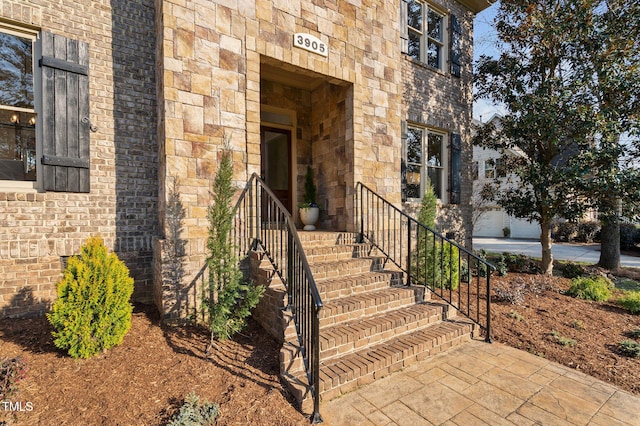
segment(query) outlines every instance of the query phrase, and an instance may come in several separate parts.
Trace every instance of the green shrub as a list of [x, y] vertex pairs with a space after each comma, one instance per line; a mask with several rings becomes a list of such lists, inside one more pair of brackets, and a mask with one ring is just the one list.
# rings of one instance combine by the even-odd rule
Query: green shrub
[[563, 336], [561, 334], [554, 330], [552, 330], [550, 334], [556, 342], [564, 346], [574, 347], [577, 343], [577, 341], [573, 339]]
[[598, 221], [585, 221], [578, 224], [577, 236], [577, 240], [582, 242], [591, 243], [597, 240], [601, 227]]
[[554, 240], [562, 242], [573, 242], [578, 234], [578, 224], [573, 222], [560, 222], [555, 225], [554, 234]]
[[562, 272], [563, 277], [571, 279], [577, 278], [586, 275], [587, 273], [586, 269], [581, 265], [573, 262], [569, 262], [563, 265]]
[[540, 268], [535, 260], [523, 254], [517, 254], [503, 253], [506, 264], [509, 271], [520, 273], [524, 273], [535, 274], [540, 273]]
[[566, 293], [571, 296], [574, 297], [587, 300], [600, 301], [607, 301], [611, 295], [611, 289], [612, 285], [611, 281], [604, 277], [600, 276], [592, 276], [590, 277], [579, 277], [572, 280], [572, 284]]
[[72, 358], [86, 358], [121, 343], [131, 326], [132, 306], [129, 301], [134, 289], [134, 281], [129, 275], [129, 270], [114, 253], [108, 253], [103, 241], [100, 237], [90, 237], [81, 248], [80, 256], [70, 257], [62, 279], [57, 285], [58, 297], [47, 317], [53, 328], [54, 343], [58, 348], [66, 350]]
[[640, 241], [640, 230], [636, 225], [629, 223], [621, 223], [620, 226], [620, 245], [621, 249], [625, 250], [629, 250], [634, 248]]
[[632, 291], [628, 292], [622, 297], [616, 302], [627, 309], [633, 314], [640, 313], [640, 291]]
[[498, 259], [498, 260], [495, 264], [496, 270], [499, 276], [506, 276], [508, 271], [508, 267], [505, 255], [501, 254]]
[[442, 244], [436, 243], [436, 247], [430, 249], [427, 255], [426, 278], [426, 283], [432, 283], [434, 287], [454, 290], [458, 288], [460, 275], [459, 254], [459, 249], [449, 242], [443, 241]]
[[630, 340], [625, 340], [618, 343], [618, 347], [621, 353], [627, 356], [631, 357], [640, 358], [640, 344], [634, 341]]
[[184, 400], [183, 404], [178, 411], [167, 425], [168, 426], [203, 426], [214, 425], [219, 414], [219, 405], [205, 401], [200, 404], [199, 397], [192, 391]]
[[3, 358], [0, 362], [0, 401], [7, 400], [18, 392], [18, 383], [26, 378], [26, 366], [21, 357], [17, 357], [13, 358]]

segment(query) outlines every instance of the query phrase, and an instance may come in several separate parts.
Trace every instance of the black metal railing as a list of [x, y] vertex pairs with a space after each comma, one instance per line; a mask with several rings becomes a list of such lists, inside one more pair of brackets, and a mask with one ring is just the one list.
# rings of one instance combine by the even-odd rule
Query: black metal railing
[[359, 181], [355, 192], [356, 224], [362, 242], [366, 241], [381, 252], [384, 256], [406, 275], [406, 285], [417, 284], [426, 286], [435, 294], [481, 327], [487, 342], [491, 342], [491, 317], [490, 276], [495, 267], [485, 260], [406, 214]]
[[288, 301], [287, 309], [291, 312], [296, 328], [301, 352], [311, 393], [314, 399], [314, 411], [311, 419], [313, 423], [320, 423], [322, 419], [319, 412], [319, 382], [320, 378], [319, 365], [319, 313], [322, 307], [322, 302], [299, 238], [293, 218], [284, 206], [260, 178], [254, 173], [244, 188], [236, 205], [234, 224], [234, 238], [240, 257], [245, 257], [251, 249], [262, 249], [287, 289]]

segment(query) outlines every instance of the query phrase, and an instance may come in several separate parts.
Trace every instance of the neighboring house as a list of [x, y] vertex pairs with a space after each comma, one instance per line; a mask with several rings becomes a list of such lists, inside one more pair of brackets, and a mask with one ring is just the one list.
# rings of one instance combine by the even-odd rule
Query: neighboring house
[[[515, 149], [505, 152], [473, 146], [473, 194], [472, 201], [474, 210], [473, 215], [473, 237], [505, 237], [507, 232], [511, 238], [540, 239], [540, 225], [536, 222], [530, 222], [526, 219], [516, 218], [506, 213], [504, 209], [496, 204], [483, 200], [481, 195], [482, 189], [487, 183], [493, 183], [495, 178], [502, 178], [503, 185], [517, 185], [517, 179], [502, 166], [503, 162], [501, 158], [505, 156], [524, 156], [524, 153]], [[495, 115], [488, 121], [494, 121], [498, 127], [500, 117]]]
[[182, 237], [186, 240], [185, 282], [192, 281], [205, 262], [210, 185], [226, 140], [232, 148], [236, 183], [240, 188], [254, 172], [262, 175], [290, 211], [302, 197], [305, 169], [311, 164], [317, 179], [322, 229], [354, 230], [354, 186], [360, 181], [406, 211], [415, 214], [427, 183], [433, 183], [440, 200], [439, 228], [469, 247], [471, 242], [471, 166], [472, 40], [474, 15], [490, 5], [484, 0], [393, 1], [325, 1], [320, 5], [310, 0], [265, 1], [75, 0], [4, 0], [0, 9], [0, 317], [40, 312], [56, 297], [55, 287], [68, 256], [75, 255], [86, 238], [97, 233], [126, 262], [135, 280], [134, 300], [155, 303], [163, 314], [169, 309], [172, 297], [163, 286], [159, 271], [165, 260], [162, 248], [166, 230], [165, 207], [174, 177], [178, 177], [181, 199], [186, 211]]

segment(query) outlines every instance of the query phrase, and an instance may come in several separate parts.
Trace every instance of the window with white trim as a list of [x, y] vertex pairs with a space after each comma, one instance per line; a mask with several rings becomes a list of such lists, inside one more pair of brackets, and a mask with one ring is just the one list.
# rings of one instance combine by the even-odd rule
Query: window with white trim
[[428, 129], [408, 126], [406, 137], [406, 176], [405, 193], [403, 199], [421, 199], [428, 184], [432, 185], [435, 193], [439, 199], [444, 200], [447, 182], [446, 177], [446, 135], [442, 133]]
[[35, 107], [33, 63], [36, 34], [27, 31], [23, 32], [0, 24], [0, 180], [15, 181], [36, 181], [36, 114]]
[[428, 3], [415, 0], [409, 0], [407, 6], [408, 44], [408, 54], [415, 59], [425, 63], [432, 67], [444, 71], [446, 54], [446, 43], [445, 34], [446, 18], [445, 14], [437, 10]]

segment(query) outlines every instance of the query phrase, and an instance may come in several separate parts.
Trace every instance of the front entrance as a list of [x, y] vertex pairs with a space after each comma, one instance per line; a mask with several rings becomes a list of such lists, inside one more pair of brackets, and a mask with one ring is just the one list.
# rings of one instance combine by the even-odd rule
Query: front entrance
[[261, 126], [261, 176], [267, 185], [290, 213], [292, 212], [292, 201], [291, 142], [291, 132], [290, 130]]

